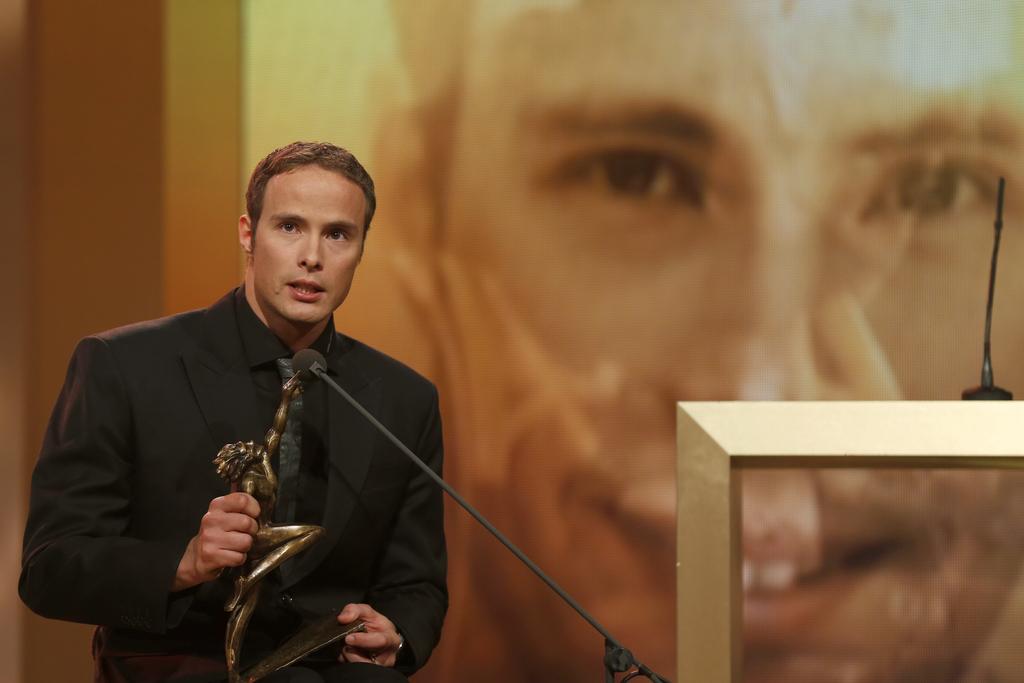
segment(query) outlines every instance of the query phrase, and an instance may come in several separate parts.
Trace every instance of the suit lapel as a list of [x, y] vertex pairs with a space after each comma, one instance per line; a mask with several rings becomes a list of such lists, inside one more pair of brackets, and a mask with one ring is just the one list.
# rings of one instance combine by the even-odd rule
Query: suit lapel
[[[292, 585], [310, 572], [334, 549], [360, 495], [367, 475], [377, 434], [373, 426], [332, 389], [328, 389], [328, 438], [329, 442], [328, 487], [322, 524], [326, 531], [325, 536], [302, 555], [282, 567], [282, 578], [285, 587]], [[376, 383], [364, 376], [356, 366], [351, 349], [352, 342], [339, 335], [335, 340], [347, 346], [328, 360], [328, 370], [330, 377], [373, 414], [379, 405], [378, 396], [374, 390]]]
[[261, 441], [269, 425], [260, 424], [260, 413], [257, 395], [245, 358], [235, 318], [233, 291], [206, 310], [203, 322], [203, 334], [199, 347], [182, 353], [182, 360], [198, 405], [217, 449], [227, 443], [242, 440]]
[[198, 404], [217, 448], [236, 441], [250, 441], [261, 442], [269, 425], [260, 425], [259, 410], [256, 399], [256, 390], [248, 372], [239, 373], [217, 365], [215, 360], [205, 353], [184, 354], [182, 359]]

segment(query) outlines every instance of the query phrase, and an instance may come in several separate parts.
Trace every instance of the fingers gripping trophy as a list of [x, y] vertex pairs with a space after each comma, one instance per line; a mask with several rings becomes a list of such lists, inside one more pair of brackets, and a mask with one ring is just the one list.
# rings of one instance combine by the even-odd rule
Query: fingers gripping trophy
[[257, 444], [252, 441], [230, 443], [221, 448], [213, 460], [218, 474], [237, 490], [251, 495], [259, 504], [258, 528], [245, 563], [234, 580], [234, 590], [224, 607], [230, 614], [225, 637], [225, 652], [229, 683], [251, 683], [354, 631], [365, 631], [362, 621], [346, 626], [339, 626], [334, 615], [329, 615], [305, 627], [273, 653], [244, 673], [239, 672], [239, 659], [248, 624], [260, 598], [263, 579], [284, 562], [312, 546], [324, 533], [324, 527], [307, 524], [275, 524], [271, 522], [277, 498], [278, 478], [271, 464], [278, 451], [292, 402], [302, 391], [302, 382], [310, 377], [309, 370], [299, 370], [283, 384], [281, 399], [272, 424], [266, 435], [264, 444]]

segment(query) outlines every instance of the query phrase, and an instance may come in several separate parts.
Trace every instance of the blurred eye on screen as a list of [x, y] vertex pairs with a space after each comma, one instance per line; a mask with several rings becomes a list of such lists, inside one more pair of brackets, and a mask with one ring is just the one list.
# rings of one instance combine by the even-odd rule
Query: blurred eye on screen
[[671, 154], [655, 150], [617, 148], [581, 154], [561, 164], [556, 170], [554, 178], [561, 185], [594, 192], [631, 201], [680, 204], [695, 210], [703, 210], [706, 202], [706, 181], [702, 173], [690, 163]]
[[897, 161], [877, 175], [853, 221], [846, 222], [843, 232], [848, 247], [872, 260], [890, 261], [909, 250], [922, 258], [947, 263], [961, 255], [960, 240], [976, 230], [990, 225], [999, 173], [994, 164], [980, 158], [930, 152]]
[[993, 206], [998, 173], [985, 165], [969, 159], [947, 157], [932, 161], [913, 159], [901, 163], [885, 176], [881, 185], [869, 199], [861, 215], [865, 221], [884, 221], [908, 215], [920, 226], [926, 226], [932, 221], [956, 227], [957, 223], [947, 223], [969, 213], [988, 210]]
[[905, 177], [899, 189], [901, 207], [925, 218], [973, 207], [985, 193], [984, 182], [973, 169], [960, 166], [953, 162], [947, 162], [936, 168], [916, 172]]

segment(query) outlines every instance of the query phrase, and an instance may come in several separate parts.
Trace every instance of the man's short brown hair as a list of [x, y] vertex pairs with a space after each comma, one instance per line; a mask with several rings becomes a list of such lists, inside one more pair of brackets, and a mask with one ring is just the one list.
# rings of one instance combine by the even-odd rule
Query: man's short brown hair
[[329, 171], [338, 173], [361, 188], [366, 198], [366, 209], [364, 217], [364, 234], [369, 230], [376, 206], [375, 190], [372, 178], [352, 153], [345, 149], [329, 143], [313, 142], [293, 142], [270, 153], [257, 164], [252, 173], [246, 193], [246, 209], [254, 232], [261, 216], [266, 186], [272, 177], [305, 166], [314, 165]]

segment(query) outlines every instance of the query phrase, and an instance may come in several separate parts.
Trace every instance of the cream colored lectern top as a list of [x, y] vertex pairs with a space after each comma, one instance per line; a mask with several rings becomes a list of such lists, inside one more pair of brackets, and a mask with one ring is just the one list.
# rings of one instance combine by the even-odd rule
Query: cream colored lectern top
[[853, 467], [899, 466], [1024, 468], [1024, 407], [1019, 402], [905, 402], [679, 402], [677, 421], [677, 524], [677, 652], [678, 662], [676, 683], [721, 683], [741, 681], [741, 641], [742, 595], [739, 521], [740, 499], [736, 468], [775, 466], [806, 467], [838, 466]]

